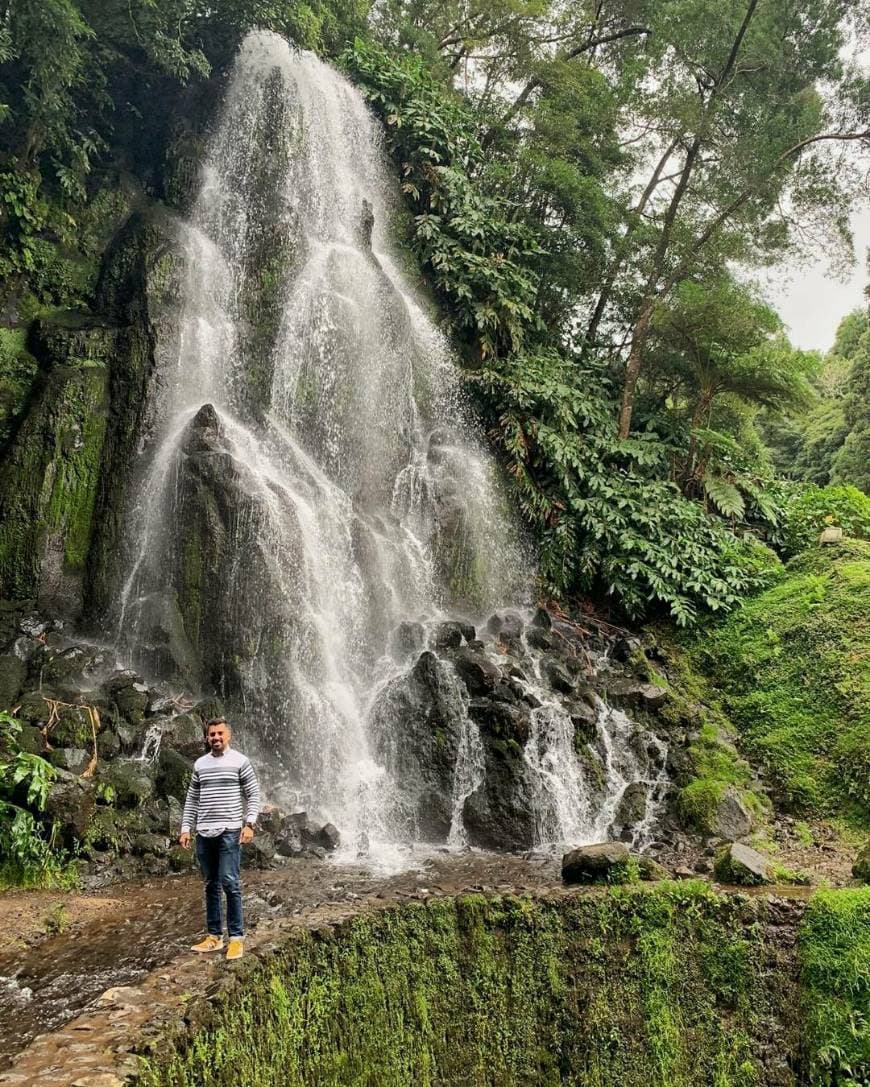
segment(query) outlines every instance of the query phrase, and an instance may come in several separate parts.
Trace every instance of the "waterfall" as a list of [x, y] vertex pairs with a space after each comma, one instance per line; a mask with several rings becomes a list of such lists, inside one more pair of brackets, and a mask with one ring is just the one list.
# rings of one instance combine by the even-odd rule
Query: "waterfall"
[[[214, 688], [240, 708], [245, 739], [268, 764], [271, 787], [335, 821], [348, 843], [367, 840], [378, 856], [423, 835], [400, 773], [402, 741], [385, 707], [446, 615], [479, 618], [500, 607], [529, 605], [533, 573], [495, 469], [464, 404], [450, 350], [409, 278], [392, 239], [398, 206], [376, 123], [358, 91], [336, 70], [271, 33], [256, 32], [241, 47], [204, 157], [198, 194], [188, 219], [178, 224], [175, 260], [182, 286], [171, 360], [159, 375], [155, 429], [140, 458], [116, 620], [119, 647], [136, 664]], [[570, 722], [536, 677], [530, 681], [543, 708], [535, 711], [525, 760], [541, 814], [537, 836], [540, 844], [606, 831], [621, 790], [641, 772], [634, 764], [612, 774], [609, 814], [589, 815], [591, 792], [569, 739]], [[455, 672], [435, 661], [426, 664], [457, 752], [446, 803], [450, 843], [463, 842], [463, 807], [486, 773], [479, 729]], [[399, 644], [411, 629], [422, 632], [410, 652]], [[617, 766], [608, 746], [601, 765]]]

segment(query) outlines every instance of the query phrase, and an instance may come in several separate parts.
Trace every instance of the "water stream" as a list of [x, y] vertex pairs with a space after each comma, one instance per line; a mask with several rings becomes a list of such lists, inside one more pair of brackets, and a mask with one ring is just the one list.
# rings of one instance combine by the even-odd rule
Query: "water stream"
[[[273, 789], [335, 821], [349, 846], [366, 839], [374, 855], [389, 858], [411, 838], [406, 790], [376, 755], [369, 722], [385, 690], [409, 669], [409, 657], [394, 650], [403, 622], [420, 623], [425, 638], [448, 613], [478, 621], [498, 607], [529, 605], [533, 574], [493, 464], [465, 408], [450, 350], [402, 266], [392, 238], [397, 189], [386, 165], [379, 129], [358, 91], [336, 70], [271, 33], [254, 33], [242, 45], [204, 158], [198, 196], [187, 221], [179, 222], [175, 255], [183, 286], [170, 366], [159, 375], [155, 431], [142, 453], [116, 618], [118, 645], [127, 660], [153, 672], [169, 667], [153, 647], [162, 636], [180, 678], [216, 688], [244, 711], [247, 738], [269, 762]], [[659, 781], [647, 755], [629, 740], [632, 722], [600, 706], [597, 787], [575, 752], [571, 719], [537, 672], [526, 681], [537, 702], [525, 755], [539, 806], [537, 844], [590, 840], [606, 834], [627, 783]], [[467, 712], [467, 696], [454, 675], [452, 702], [461, 730], [454, 770], [448, 842], [464, 843], [463, 807], [485, 774], [480, 731]]]

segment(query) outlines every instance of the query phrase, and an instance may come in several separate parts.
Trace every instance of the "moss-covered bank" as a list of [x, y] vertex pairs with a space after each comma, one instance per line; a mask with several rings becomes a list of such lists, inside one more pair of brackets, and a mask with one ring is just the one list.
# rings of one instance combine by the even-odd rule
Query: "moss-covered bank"
[[746, 603], [719, 626], [709, 629], [688, 648], [690, 663], [708, 677], [715, 699], [738, 730], [745, 753], [761, 764], [777, 792], [778, 799], [792, 809], [818, 815], [845, 815], [857, 826], [870, 824], [870, 542], [851, 541], [807, 552], [789, 562], [782, 582]]
[[705, 884], [665, 884], [653, 889], [626, 889], [545, 899], [467, 897], [435, 900], [361, 916], [337, 928], [300, 934], [262, 960], [219, 997], [191, 1008], [191, 1030], [158, 1042], [139, 1079], [143, 1087], [245, 1087], [347, 1085], [586, 1085], [590, 1087], [794, 1085], [798, 1030], [795, 973], [789, 939], [783, 940], [774, 908], [759, 900], [715, 895]]

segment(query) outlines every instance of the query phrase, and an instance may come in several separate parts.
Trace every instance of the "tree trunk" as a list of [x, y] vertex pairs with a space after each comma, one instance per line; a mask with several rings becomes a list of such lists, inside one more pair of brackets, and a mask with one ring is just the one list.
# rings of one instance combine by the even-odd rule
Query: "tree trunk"
[[633, 330], [630, 350], [627, 362], [617, 436], [622, 440], [628, 437], [630, 430], [637, 384], [642, 364], [644, 348], [648, 337], [655, 300], [651, 297], [646, 298]]

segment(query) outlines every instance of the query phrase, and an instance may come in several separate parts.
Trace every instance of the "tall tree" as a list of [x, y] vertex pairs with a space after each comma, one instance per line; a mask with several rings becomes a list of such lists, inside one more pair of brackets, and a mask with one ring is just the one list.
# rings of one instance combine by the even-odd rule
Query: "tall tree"
[[713, 6], [705, 0], [665, 0], [649, 15], [651, 32], [646, 38], [648, 66], [630, 101], [627, 121], [640, 135], [648, 165], [646, 180], [639, 182], [587, 328], [587, 341], [598, 340], [602, 321], [625, 327], [629, 344], [619, 418], [619, 435], [628, 435], [655, 306], [683, 279], [725, 260], [762, 261], [783, 255], [795, 225], [822, 216], [844, 237], [852, 177], [832, 148], [870, 140], [867, 85], [844, 69], [838, 57], [852, 5], [843, 0], [726, 0]]

